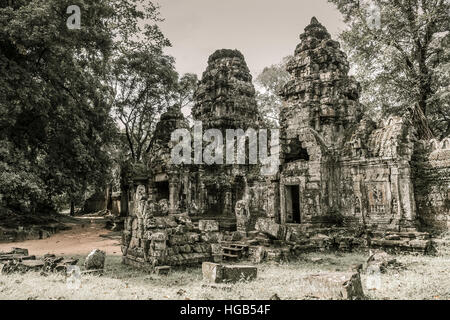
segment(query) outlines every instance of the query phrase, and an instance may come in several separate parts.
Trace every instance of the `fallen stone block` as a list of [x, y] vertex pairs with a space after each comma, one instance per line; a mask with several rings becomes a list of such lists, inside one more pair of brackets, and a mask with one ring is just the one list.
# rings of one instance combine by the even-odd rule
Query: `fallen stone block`
[[215, 220], [199, 220], [199, 230], [203, 231], [204, 232], [215, 232], [219, 231], [219, 222]]
[[378, 272], [385, 273], [387, 269], [391, 268], [398, 269], [404, 269], [404, 266], [400, 263], [394, 258], [392, 258], [389, 254], [385, 252], [380, 250], [371, 251], [369, 257], [367, 261], [366, 271], [369, 270], [372, 272]]
[[27, 256], [29, 255], [29, 253], [28, 249], [20, 248], [12, 248], [12, 252], [11, 250], [10, 254], [15, 254]]
[[305, 276], [301, 280], [305, 286], [304, 290], [305, 292], [305, 297], [309, 296], [313, 296], [323, 300], [361, 300], [365, 298], [362, 286], [360, 275], [358, 272], [338, 272], [334, 273], [325, 273]]
[[258, 247], [252, 247], [249, 254], [253, 263], [261, 263], [265, 260], [266, 256], [266, 251], [265, 247], [261, 246], [256, 246]]
[[275, 223], [272, 219], [264, 218], [259, 218], [256, 223], [255, 228], [256, 230], [261, 232], [273, 239], [275, 239], [284, 240], [286, 236], [286, 230], [284, 226], [280, 224]]
[[103, 269], [104, 267], [105, 260], [106, 256], [106, 254], [103, 250], [95, 249], [87, 256], [84, 265], [87, 270], [94, 270]]
[[155, 268], [155, 274], [160, 275], [168, 275], [170, 273], [171, 269], [171, 267], [169, 266], [158, 266], [156, 267]]
[[208, 262], [204, 262], [202, 265], [203, 279], [208, 282], [219, 283], [231, 283], [246, 280], [254, 280], [257, 276], [257, 268], [253, 266], [235, 265], [225, 265], [214, 263]]
[[44, 261], [40, 260], [25, 260], [20, 263], [24, 267], [26, 271], [41, 271], [44, 266]]

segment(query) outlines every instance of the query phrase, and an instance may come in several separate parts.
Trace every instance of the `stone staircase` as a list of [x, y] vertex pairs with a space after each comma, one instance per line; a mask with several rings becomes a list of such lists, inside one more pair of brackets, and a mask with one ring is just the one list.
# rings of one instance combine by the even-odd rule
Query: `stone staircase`
[[222, 246], [222, 260], [227, 261], [234, 261], [234, 262], [238, 261], [244, 257], [248, 255], [248, 250], [249, 246], [245, 244], [241, 243], [223, 243]]

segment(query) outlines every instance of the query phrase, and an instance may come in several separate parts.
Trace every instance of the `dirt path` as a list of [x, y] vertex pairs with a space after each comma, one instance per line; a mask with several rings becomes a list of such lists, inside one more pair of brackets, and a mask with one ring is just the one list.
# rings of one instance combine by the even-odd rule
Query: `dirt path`
[[71, 225], [72, 229], [60, 232], [46, 239], [38, 240], [30, 240], [21, 242], [5, 243], [0, 243], [0, 251], [7, 251], [14, 247], [27, 248], [30, 255], [42, 255], [49, 253], [59, 255], [87, 255], [94, 249], [104, 250], [109, 255], [121, 255], [120, 242], [120, 234], [112, 232], [104, 228], [104, 222], [102, 219], [88, 218], [79, 218], [81, 223]]

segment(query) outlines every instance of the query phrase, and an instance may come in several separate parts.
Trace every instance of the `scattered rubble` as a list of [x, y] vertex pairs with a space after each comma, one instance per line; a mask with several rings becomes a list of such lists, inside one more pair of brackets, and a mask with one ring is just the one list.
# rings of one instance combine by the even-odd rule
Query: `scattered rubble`
[[[123, 262], [127, 264], [143, 267], [147, 267], [150, 271], [154, 271], [155, 267], [160, 266], [176, 266], [197, 265], [205, 261], [213, 260], [211, 244], [218, 243], [223, 235], [217, 231], [202, 231], [192, 223], [191, 219], [186, 215], [180, 215], [152, 216], [148, 215], [147, 218], [127, 217], [123, 234], [122, 251], [124, 255]], [[204, 226], [208, 225], [207, 230], [216, 230], [207, 223], [201, 223]]]
[[54, 255], [48, 254], [40, 258], [28, 255], [28, 249], [14, 248], [9, 252], [5, 253], [0, 253], [0, 273], [5, 274], [9, 274], [18, 272], [21, 273], [32, 271], [39, 271], [43, 274], [50, 272], [66, 272], [68, 267], [69, 266], [78, 264], [78, 259], [66, 259], [63, 257], [57, 257]]
[[395, 269], [400, 270], [405, 268], [404, 265], [399, 262], [394, 258], [393, 258], [387, 253], [383, 251], [379, 250], [371, 250], [370, 255], [367, 261], [366, 271], [370, 269], [371, 272], [376, 272], [385, 273], [389, 269]]

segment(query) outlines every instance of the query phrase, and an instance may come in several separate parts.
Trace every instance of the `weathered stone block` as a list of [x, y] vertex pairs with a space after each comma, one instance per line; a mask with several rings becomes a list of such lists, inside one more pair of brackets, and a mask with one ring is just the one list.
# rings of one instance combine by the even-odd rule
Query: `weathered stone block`
[[264, 247], [263, 246], [259, 246], [255, 248], [252, 248], [251, 252], [251, 256], [252, 262], [257, 263], [259, 263], [263, 262], [266, 256], [266, 251]]
[[306, 288], [304, 289], [307, 294], [314, 296], [320, 299], [335, 300], [361, 300], [365, 298], [362, 286], [360, 275], [358, 272], [337, 272], [335, 273], [328, 273], [304, 276], [301, 281]]
[[254, 280], [257, 276], [257, 268], [253, 266], [235, 265], [225, 265], [209, 262], [204, 262], [202, 265], [203, 279], [208, 282], [218, 283], [231, 282], [237, 282], [243, 280]]
[[94, 270], [103, 269], [104, 267], [105, 262], [106, 254], [103, 250], [95, 249], [87, 256], [84, 265], [87, 270]]
[[214, 232], [219, 231], [219, 222], [215, 220], [200, 220], [199, 223], [199, 228], [201, 231], [208, 232]]
[[150, 239], [156, 241], [163, 241], [168, 240], [168, 237], [166, 233], [162, 232], [155, 232], [157, 233], [152, 233]]
[[215, 243], [220, 242], [223, 238], [223, 234], [219, 232], [206, 232], [201, 235], [201, 240], [205, 242], [211, 243]]
[[156, 267], [155, 268], [155, 273], [159, 275], [168, 275], [170, 273], [171, 269], [171, 267], [169, 266], [158, 266]]
[[159, 251], [168, 249], [167, 248], [167, 242], [165, 240], [161, 241], [152, 240], [152, 244], [151, 244], [153, 249]]
[[191, 232], [186, 235], [188, 240], [188, 243], [191, 244], [196, 243], [194, 242], [199, 242], [200, 240], [200, 235], [197, 233], [193, 233]]
[[261, 232], [267, 235], [272, 238], [277, 239], [284, 240], [286, 235], [286, 230], [284, 226], [280, 224], [275, 223], [272, 219], [263, 218], [259, 218], [256, 223], [255, 228], [256, 230]]

